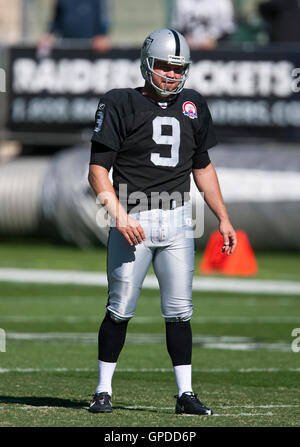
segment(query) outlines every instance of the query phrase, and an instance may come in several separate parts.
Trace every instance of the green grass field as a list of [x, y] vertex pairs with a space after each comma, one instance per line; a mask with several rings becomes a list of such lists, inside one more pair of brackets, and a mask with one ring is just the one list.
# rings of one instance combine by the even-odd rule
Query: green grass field
[[[104, 316], [107, 294], [106, 287], [0, 282], [0, 327], [6, 331], [6, 352], [0, 352], [0, 427], [32, 426], [115, 427], [244, 427], [299, 426], [300, 416], [300, 352], [291, 352], [292, 330], [300, 326], [300, 296], [234, 293], [195, 292], [192, 325], [194, 341], [193, 358], [193, 385], [201, 400], [215, 411], [213, 417], [180, 416], [174, 414], [176, 388], [172, 368], [165, 345], [163, 320], [161, 314], [158, 290], [143, 289], [135, 318], [129, 324], [126, 343], [119, 360], [113, 382], [113, 413], [108, 415], [92, 415], [87, 409], [97, 381], [97, 335], [99, 324]], [[103, 249], [80, 250], [71, 247], [53, 246], [43, 243], [1, 242], [0, 247], [0, 268], [7, 267], [105, 271], [105, 253]], [[257, 253], [259, 268], [258, 279], [299, 280], [300, 255], [296, 253]], [[201, 256], [199, 252], [196, 257], [197, 265]]]

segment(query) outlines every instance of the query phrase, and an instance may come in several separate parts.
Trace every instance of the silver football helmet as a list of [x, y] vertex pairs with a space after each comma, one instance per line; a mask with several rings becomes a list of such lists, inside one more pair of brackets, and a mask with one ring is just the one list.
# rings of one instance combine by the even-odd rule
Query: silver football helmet
[[[152, 32], [145, 40], [141, 50], [141, 72], [144, 79], [150, 83], [158, 94], [162, 96], [168, 96], [171, 94], [178, 94], [183, 88], [188, 76], [189, 68], [191, 63], [190, 56], [190, 50], [186, 39], [176, 30], [164, 28]], [[156, 60], [165, 61], [170, 64], [181, 66], [183, 67], [182, 75], [180, 79], [178, 79], [179, 85], [172, 91], [167, 91], [168, 81], [173, 81], [175, 80], [159, 74], [164, 80], [165, 84], [163, 89], [155, 85], [152, 79], [152, 75], [154, 72], [154, 64]]]

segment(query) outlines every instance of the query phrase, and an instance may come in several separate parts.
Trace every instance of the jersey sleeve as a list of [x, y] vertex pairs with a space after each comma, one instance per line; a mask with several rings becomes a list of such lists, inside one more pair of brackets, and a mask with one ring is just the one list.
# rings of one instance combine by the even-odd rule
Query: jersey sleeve
[[205, 152], [196, 152], [193, 158], [193, 169], [203, 169], [207, 167], [210, 163], [211, 161], [209, 155], [207, 151], [203, 151]]
[[118, 152], [121, 147], [126, 135], [125, 123], [122, 112], [121, 107], [109, 98], [104, 96], [104, 97], [100, 99], [95, 116], [95, 125], [91, 141], [94, 142], [99, 143], [112, 149]]
[[196, 152], [204, 152], [218, 144], [212, 119], [207, 103], [203, 101], [201, 109], [201, 114], [202, 118], [200, 127], [196, 135], [197, 148]]
[[105, 168], [109, 171], [113, 165], [114, 162], [117, 155], [117, 152], [101, 144], [94, 141], [92, 141], [91, 150], [90, 161], [90, 165], [95, 164], [101, 166]]

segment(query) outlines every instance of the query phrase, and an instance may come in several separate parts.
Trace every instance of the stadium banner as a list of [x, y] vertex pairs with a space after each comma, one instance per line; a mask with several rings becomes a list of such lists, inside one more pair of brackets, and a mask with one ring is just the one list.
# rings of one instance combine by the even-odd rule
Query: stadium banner
[[[137, 87], [144, 84], [140, 71], [139, 49], [114, 49], [102, 55], [85, 48], [54, 48], [48, 56], [40, 57], [34, 47], [9, 47], [7, 128], [22, 140], [22, 135], [32, 135], [33, 141], [36, 134], [54, 135], [57, 145], [64, 135], [71, 135], [80, 142], [89, 140], [99, 97], [109, 90], [115, 88]], [[212, 51], [192, 52], [192, 65], [186, 87], [199, 91], [208, 101], [220, 141], [244, 138], [269, 138], [287, 141], [300, 141], [300, 49], [295, 46], [257, 47], [234, 48], [222, 48]]]

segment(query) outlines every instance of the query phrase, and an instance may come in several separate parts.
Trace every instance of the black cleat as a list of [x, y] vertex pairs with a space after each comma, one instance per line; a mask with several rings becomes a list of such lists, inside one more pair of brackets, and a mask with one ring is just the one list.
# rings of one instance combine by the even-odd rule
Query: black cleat
[[206, 415], [211, 415], [213, 414], [212, 410], [203, 405], [197, 398], [197, 394], [191, 393], [184, 393], [180, 396], [182, 397], [175, 396], [173, 396], [177, 398], [176, 402], [175, 413], [178, 414], [185, 414]]
[[112, 411], [111, 400], [110, 402], [111, 396], [106, 392], [103, 392], [99, 393], [95, 393], [92, 401], [89, 408], [89, 411], [95, 413], [111, 413]]

